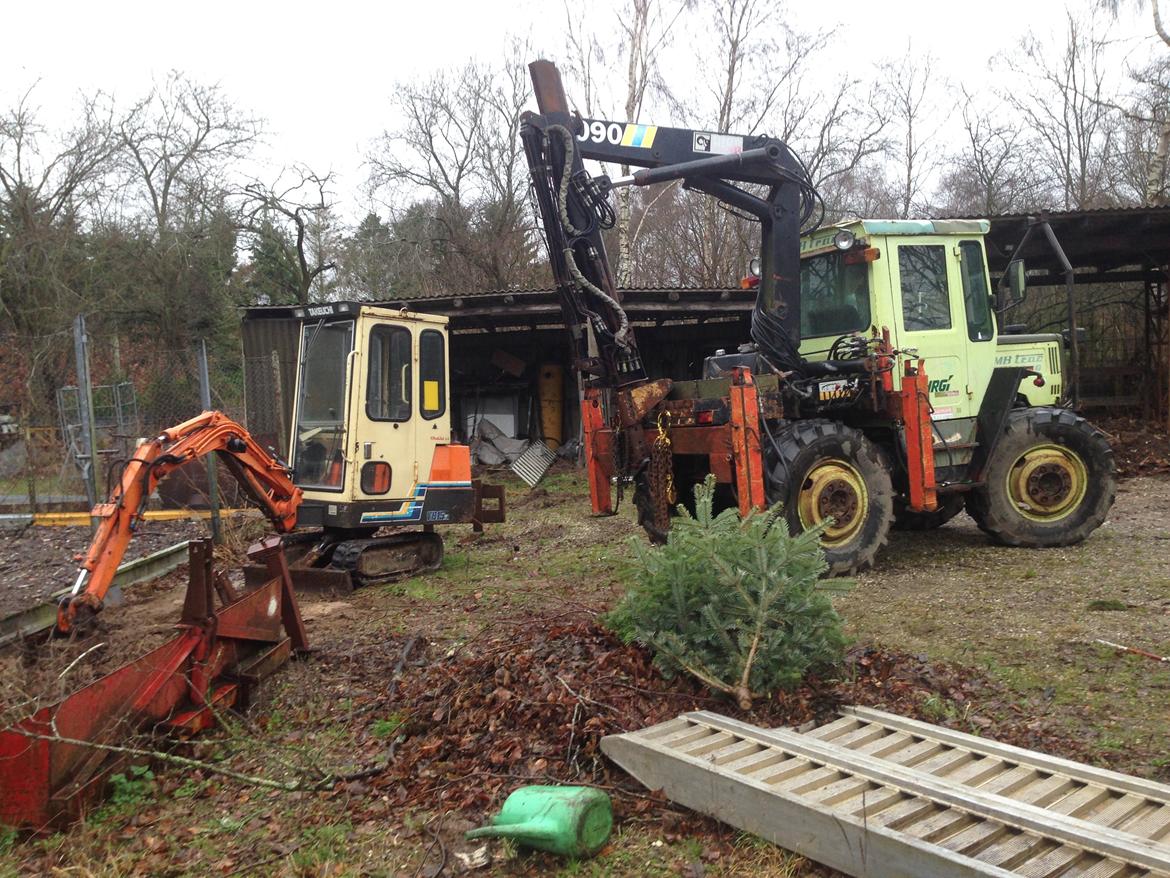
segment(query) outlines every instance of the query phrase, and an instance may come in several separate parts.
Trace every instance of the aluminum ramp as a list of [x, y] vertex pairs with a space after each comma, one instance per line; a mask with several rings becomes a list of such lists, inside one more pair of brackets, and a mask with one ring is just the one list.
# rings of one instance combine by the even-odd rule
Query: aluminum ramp
[[1170, 875], [1170, 786], [1057, 758], [865, 708], [847, 708], [837, 721], [803, 734], [789, 729], [763, 729], [709, 712], [696, 712], [635, 732], [604, 738], [602, 751], [650, 789], [662, 789], [669, 798], [846, 873], [867, 878], [948, 878], [952, 876], [1027, 876], [1031, 878], [1132, 878]]

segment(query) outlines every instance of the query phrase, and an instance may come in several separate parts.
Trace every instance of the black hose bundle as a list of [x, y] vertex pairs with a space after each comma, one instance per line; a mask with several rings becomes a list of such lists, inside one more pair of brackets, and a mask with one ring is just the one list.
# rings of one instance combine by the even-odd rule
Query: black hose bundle
[[[762, 297], [758, 295], [752, 312], [751, 337], [766, 362], [779, 372], [800, 372], [804, 363], [799, 351], [799, 338], [794, 340], [784, 325], [789, 304], [783, 301], [775, 311], [763, 309]], [[824, 219], [824, 203], [812, 180], [807, 168], [798, 156], [789, 149], [789, 154], [799, 169], [795, 174], [783, 169], [779, 169], [783, 176], [798, 187], [799, 197], [799, 227], [806, 232], [815, 231]], [[819, 212], [815, 222], [809, 222], [818, 208]]]
[[[613, 341], [622, 348], [629, 349], [630, 324], [627, 315], [619, 302], [585, 276], [577, 264], [574, 248], [576, 244], [599, 230], [612, 228], [616, 221], [616, 215], [605, 194], [584, 169], [574, 176], [572, 169], [575, 146], [572, 132], [563, 125], [551, 125], [548, 129], [549, 156], [554, 175], [559, 177], [556, 193], [556, 202], [562, 228], [566, 237], [562, 251], [569, 273], [579, 288], [607, 306], [616, 317], [619, 325], [613, 333]], [[594, 312], [589, 312], [599, 330], [608, 331], [604, 323]], [[574, 214], [585, 219], [585, 227], [578, 227], [573, 219]]]

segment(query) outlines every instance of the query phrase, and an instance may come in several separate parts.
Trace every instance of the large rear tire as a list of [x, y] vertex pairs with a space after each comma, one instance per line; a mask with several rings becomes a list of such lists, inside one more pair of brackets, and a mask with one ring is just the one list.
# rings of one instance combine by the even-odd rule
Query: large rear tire
[[792, 533], [799, 533], [832, 518], [820, 541], [832, 575], [845, 575], [869, 568], [886, 542], [893, 517], [893, 492], [887, 465], [880, 451], [858, 431], [835, 421], [813, 419], [791, 423], [774, 433], [775, 447], [766, 448], [767, 495], [770, 504], [782, 503], [783, 516]]
[[967, 509], [980, 528], [1005, 545], [1038, 548], [1071, 545], [1082, 541], [1103, 523], [1116, 497], [1116, 471], [1113, 453], [1104, 435], [1086, 420], [1065, 409], [1040, 407], [1012, 411], [987, 468], [985, 484], [968, 495]]

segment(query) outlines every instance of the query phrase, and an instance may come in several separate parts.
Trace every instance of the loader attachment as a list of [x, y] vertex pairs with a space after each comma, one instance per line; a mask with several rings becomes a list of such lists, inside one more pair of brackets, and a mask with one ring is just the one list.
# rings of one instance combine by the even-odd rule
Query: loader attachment
[[[109, 778], [131, 761], [143, 761], [143, 753], [158, 749], [158, 745], [134, 745], [134, 736], [160, 731], [188, 735], [215, 725], [218, 710], [245, 707], [257, 683], [285, 663], [293, 651], [307, 651], [308, 644], [278, 537], [269, 537], [248, 551], [253, 560], [264, 562], [268, 574], [264, 582], [240, 597], [226, 580], [213, 575], [211, 541], [193, 541], [190, 545], [190, 579], [176, 638], [50, 705], [44, 706], [0, 732], [0, 826], [37, 830], [63, 825], [81, 816], [102, 794]], [[217, 594], [222, 607], [215, 608]]]

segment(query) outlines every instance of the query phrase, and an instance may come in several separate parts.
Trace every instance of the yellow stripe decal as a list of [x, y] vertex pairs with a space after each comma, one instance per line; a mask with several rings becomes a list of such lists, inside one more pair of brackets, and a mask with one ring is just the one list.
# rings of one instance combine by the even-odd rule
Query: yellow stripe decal
[[658, 126], [650, 126], [630, 123], [625, 125], [621, 146], [641, 148], [650, 148], [653, 143]]

